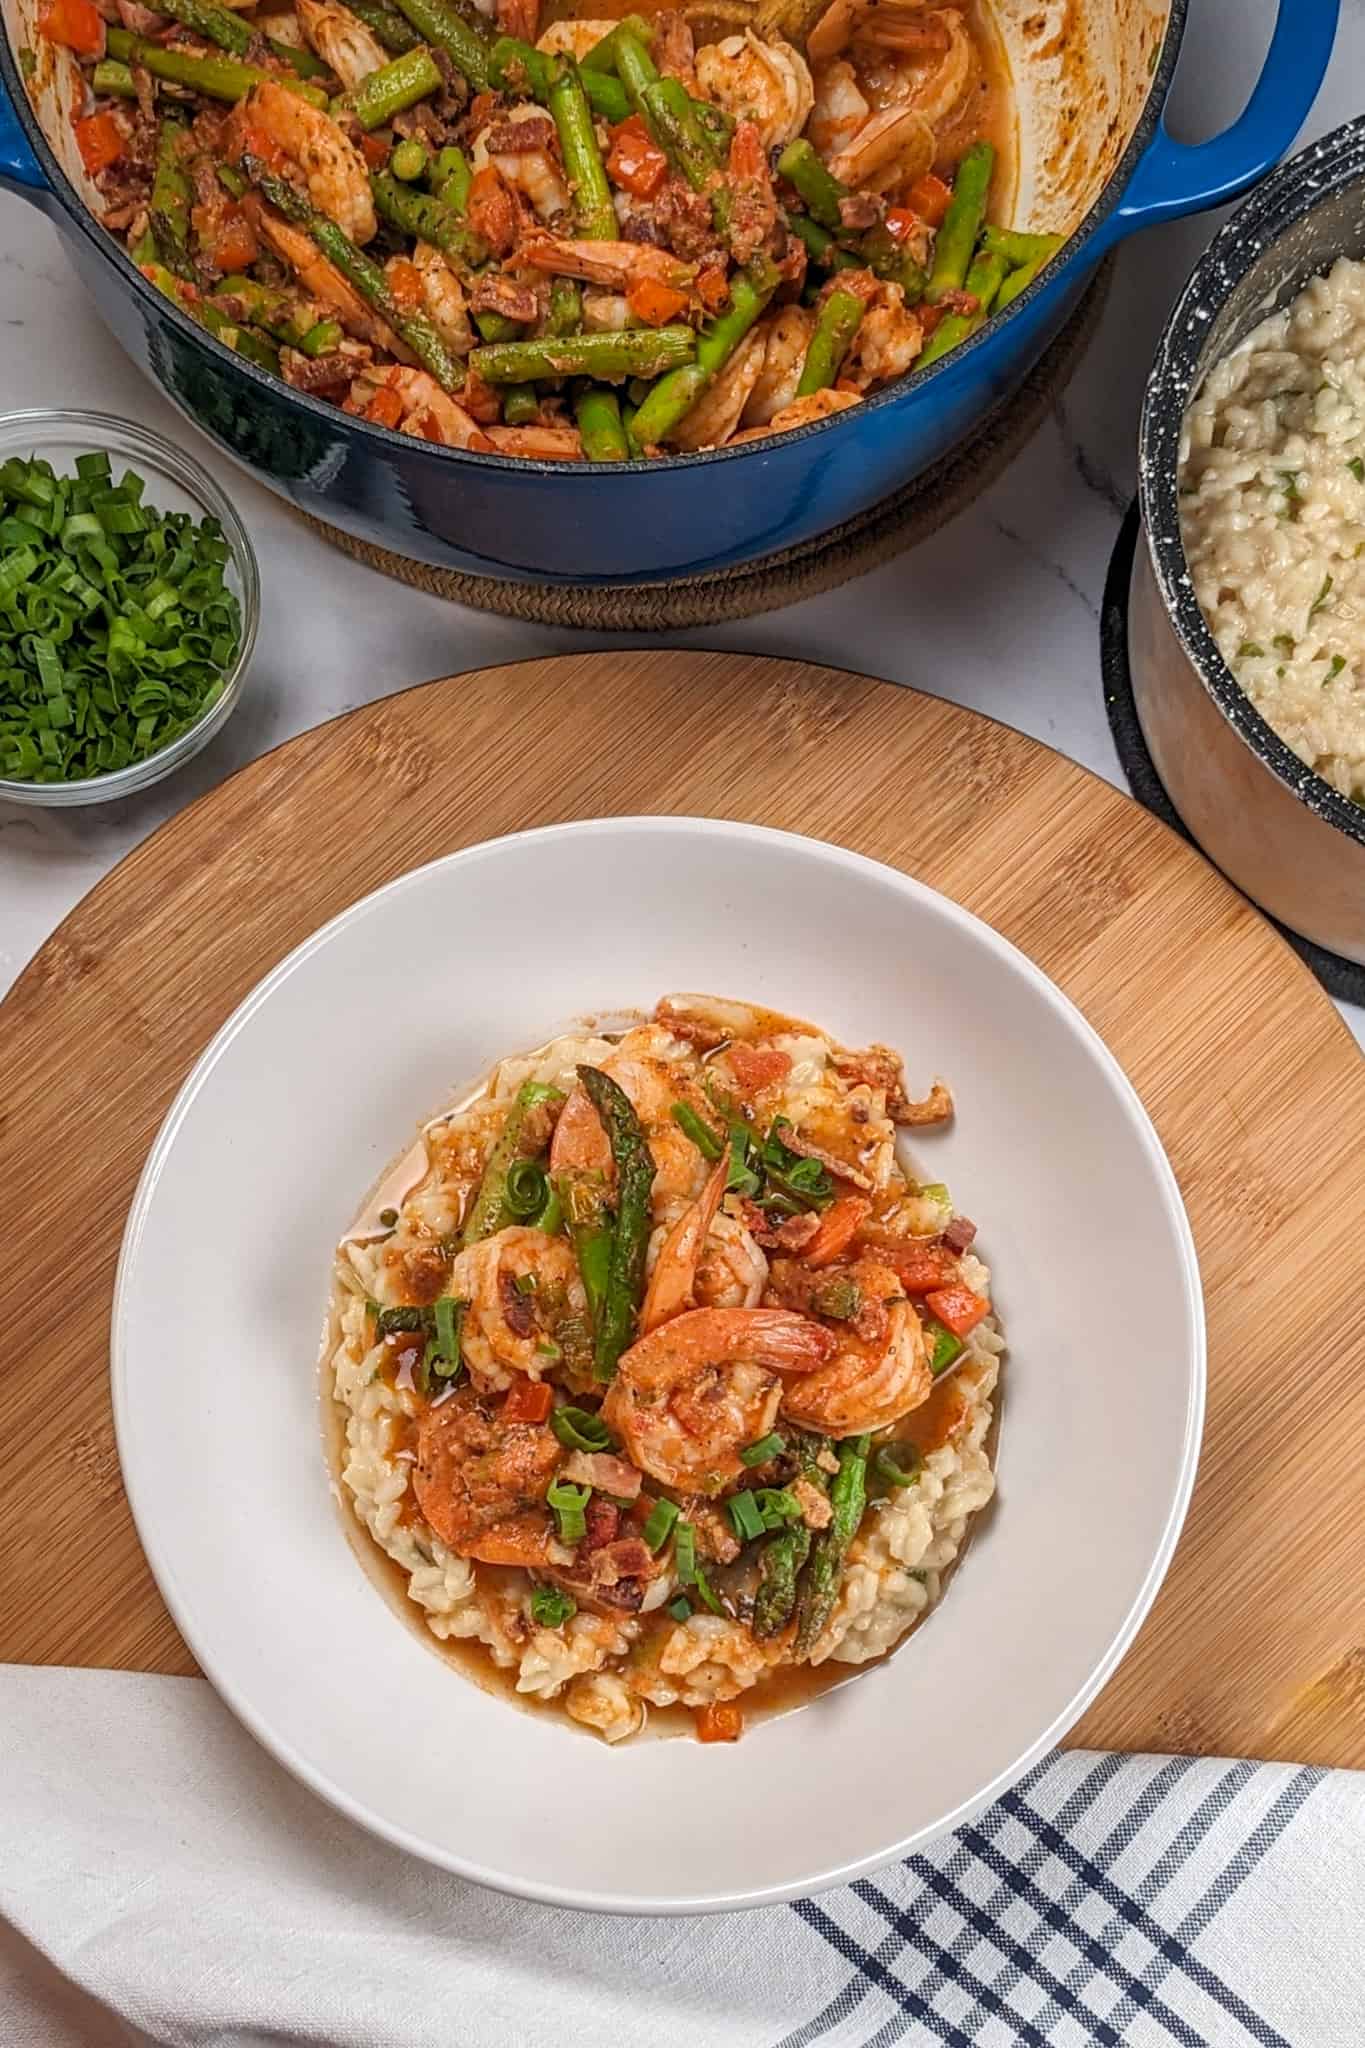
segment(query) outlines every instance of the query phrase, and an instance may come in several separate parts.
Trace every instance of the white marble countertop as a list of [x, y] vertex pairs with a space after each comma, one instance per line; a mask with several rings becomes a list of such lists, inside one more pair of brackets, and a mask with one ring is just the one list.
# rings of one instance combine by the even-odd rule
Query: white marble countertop
[[[1098, 649], [1098, 608], [1119, 518], [1134, 489], [1136, 423], [1142, 389], [1161, 321], [1214, 220], [1208, 216], [1138, 236], [1124, 247], [1100, 333], [1054, 415], [1010, 471], [956, 522], [917, 550], [841, 590], [748, 622], [668, 636], [671, 644], [726, 647], [828, 662], [947, 695], [1017, 726], [1122, 785], [1103, 705]], [[192, 448], [222, 479], [252, 531], [263, 569], [263, 619], [248, 692], [222, 737], [187, 769], [143, 797], [83, 812], [40, 812], [0, 803], [0, 993], [75, 902], [131, 847], [175, 810], [251, 757], [325, 718], [428, 677], [521, 656], [594, 645], [591, 637], [492, 619], [407, 590], [350, 561], [311, 536], [289, 510], [192, 434]], [[58, 402], [110, 411], [175, 435], [190, 432], [112, 343], [44, 219], [20, 201], [0, 195], [0, 389], [3, 409]], [[1241, 106], [1267, 45], [1275, 0], [1194, 0], [1170, 112], [1172, 131], [1193, 140], [1225, 124]], [[1331, 71], [1303, 139], [1333, 127], [1363, 110], [1365, 0], [1347, 0]], [[1364, 1044], [1365, 1010], [1344, 1010]]]

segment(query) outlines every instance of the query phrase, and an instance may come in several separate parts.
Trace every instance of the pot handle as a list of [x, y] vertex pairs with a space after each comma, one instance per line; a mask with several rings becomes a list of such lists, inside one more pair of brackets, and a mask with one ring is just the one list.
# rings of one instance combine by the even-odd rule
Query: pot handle
[[1098, 232], [1097, 241], [1102, 250], [1138, 229], [1233, 201], [1252, 187], [1285, 154], [1314, 104], [1332, 52], [1341, 0], [1279, 0], [1275, 31], [1257, 84], [1241, 117], [1221, 134], [1195, 146], [1175, 142], [1163, 122], [1139, 163], [1122, 202]]
[[24, 133], [2, 77], [0, 77], [0, 189], [10, 190], [37, 203], [50, 190], [46, 176]]

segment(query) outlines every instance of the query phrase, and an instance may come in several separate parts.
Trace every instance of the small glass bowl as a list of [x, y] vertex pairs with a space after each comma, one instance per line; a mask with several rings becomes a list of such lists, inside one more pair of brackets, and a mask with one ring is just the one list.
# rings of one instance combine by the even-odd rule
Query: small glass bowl
[[216, 517], [230, 552], [224, 579], [238, 600], [241, 614], [241, 647], [216, 699], [192, 727], [155, 754], [109, 773], [74, 781], [41, 783], [0, 778], [0, 799], [47, 807], [68, 807], [109, 801], [147, 789], [197, 755], [224, 725], [238, 703], [257, 634], [260, 609], [259, 573], [255, 553], [241, 520], [216, 482], [200, 465], [162, 436], [109, 415], [72, 409], [34, 408], [0, 416], [0, 463], [12, 456], [45, 458], [59, 474], [73, 472], [77, 455], [102, 451], [134, 468], [147, 481], [146, 502], [158, 510]]

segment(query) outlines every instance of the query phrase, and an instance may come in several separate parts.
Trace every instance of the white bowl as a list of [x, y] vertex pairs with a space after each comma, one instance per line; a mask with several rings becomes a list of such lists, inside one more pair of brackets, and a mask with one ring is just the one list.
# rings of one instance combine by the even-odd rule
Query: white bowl
[[[475, 847], [405, 876], [341, 914], [276, 968], [224, 1026], [183, 1086], [146, 1166], [124, 1237], [113, 1323], [113, 1388], [120, 1457], [138, 1529], [166, 1603], [204, 1670], [250, 1729], [301, 1780], [381, 1837], [475, 1880], [546, 1902], [622, 1912], [711, 1911], [802, 1896], [867, 1871], [974, 1815], [1064, 1733], [1116, 1665], [1150, 1606], [1173, 1551], [1193, 1482], [1203, 1412], [1204, 1337], [1196, 1256], [1171, 1169], [1131, 1085], [1081, 1015], [1024, 956], [959, 907], [901, 874], [825, 844], [708, 819], [614, 819], [538, 831]], [[735, 1747], [647, 1738], [612, 1749], [554, 1714], [519, 1711], [450, 1668], [398, 1617], [352, 1555], [323, 1466], [315, 1369], [332, 1249], [365, 1191], [422, 1119], [505, 1052], [535, 1044], [586, 1011], [651, 1003], [677, 987], [745, 997], [814, 1019], [848, 1042], [882, 1039], [904, 1051], [912, 1080], [942, 1072], [957, 1092], [957, 1121], [916, 1148], [979, 1226], [1008, 1340], [997, 1499], [935, 1614], [889, 1661], [789, 1715], [757, 1723]]]

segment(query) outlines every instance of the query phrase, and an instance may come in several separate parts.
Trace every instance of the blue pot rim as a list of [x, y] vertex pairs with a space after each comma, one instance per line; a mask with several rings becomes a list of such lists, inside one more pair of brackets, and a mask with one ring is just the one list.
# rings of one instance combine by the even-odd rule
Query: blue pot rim
[[[1006, 323], [1037, 303], [1075, 263], [1119, 204], [1142, 157], [1156, 133], [1177, 64], [1189, 0], [1171, 0], [1164, 35], [1142, 112], [1123, 154], [1087, 215], [1065, 243], [1059, 267], [1050, 266], [1002, 312], [994, 313], [977, 332], [927, 369], [909, 371], [857, 406], [769, 439], [730, 447], [594, 466], [593, 476], [607, 482], [613, 475], [670, 474], [681, 468], [730, 462], [773, 451], [778, 442], [793, 444], [838, 430], [853, 413], [860, 419], [960, 369], [990, 347]], [[227, 347], [153, 286], [134, 265], [125, 247], [97, 221], [70, 183], [44, 135], [25, 88], [5, 25], [0, 21], [0, 79], [42, 169], [52, 196], [99, 255], [117, 271], [143, 306], [247, 382], [278, 397], [282, 394], [302, 411], [335, 429], [339, 409], [314, 395], [297, 390]], [[473, 465], [489, 472], [529, 474], [553, 485], [580, 466], [483, 453], [423, 441], [423, 448], [460, 466]], [[398, 442], [411, 451], [412, 438], [356, 415], [343, 415], [350, 429], [383, 445]]]
[[[1159, 593], [1186, 658], [1239, 738], [1307, 809], [1365, 847], [1365, 811], [1303, 762], [1258, 711], [1224, 659], [1196, 597], [1181, 534], [1178, 492], [1180, 432], [1185, 413], [1211, 363], [1204, 360], [1208, 337], [1226, 303], [1251, 270], [1305, 218], [1355, 184], [1365, 190], [1365, 114], [1324, 135], [1271, 172], [1224, 223], [1191, 272], [1159, 342], [1144, 402], [1140, 429], [1138, 486], [1143, 525]], [[1285, 278], [1276, 309], [1282, 309], [1321, 266]]]

